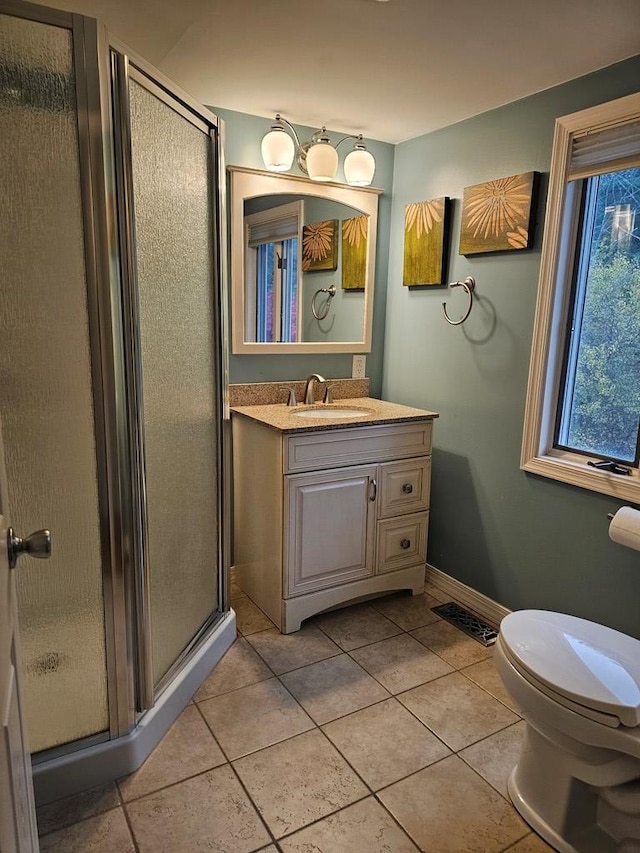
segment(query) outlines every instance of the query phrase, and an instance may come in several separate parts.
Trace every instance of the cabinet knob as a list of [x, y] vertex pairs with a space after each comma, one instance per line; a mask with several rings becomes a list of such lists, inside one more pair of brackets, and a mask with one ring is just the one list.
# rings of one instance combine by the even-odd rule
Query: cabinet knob
[[413, 491], [413, 485], [410, 483], [404, 483], [402, 487], [402, 492], [406, 494], [411, 494]]
[[369, 497], [369, 501], [374, 502], [377, 497], [377, 482], [375, 478], [371, 478], [369, 486], [370, 486]]
[[411, 543], [410, 539], [405, 538], [401, 540], [400, 545], [402, 549], [406, 550], [410, 548], [411, 547]]

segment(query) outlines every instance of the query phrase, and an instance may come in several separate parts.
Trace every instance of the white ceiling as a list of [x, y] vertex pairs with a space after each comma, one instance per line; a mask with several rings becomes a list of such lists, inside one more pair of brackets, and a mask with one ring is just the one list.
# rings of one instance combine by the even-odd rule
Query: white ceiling
[[640, 53], [640, 0], [391, 0], [382, 3], [377, 0], [45, 0], [46, 5], [78, 11], [103, 19], [111, 31], [202, 103], [269, 117], [279, 111], [293, 123], [332, 128], [394, 143], [440, 128]]

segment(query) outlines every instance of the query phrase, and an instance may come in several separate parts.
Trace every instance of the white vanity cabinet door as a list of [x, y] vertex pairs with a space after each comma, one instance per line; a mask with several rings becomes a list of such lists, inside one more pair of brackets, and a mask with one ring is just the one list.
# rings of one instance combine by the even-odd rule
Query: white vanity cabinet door
[[285, 477], [285, 524], [284, 586], [289, 597], [373, 576], [374, 570], [376, 507], [375, 498], [377, 465], [344, 468]]

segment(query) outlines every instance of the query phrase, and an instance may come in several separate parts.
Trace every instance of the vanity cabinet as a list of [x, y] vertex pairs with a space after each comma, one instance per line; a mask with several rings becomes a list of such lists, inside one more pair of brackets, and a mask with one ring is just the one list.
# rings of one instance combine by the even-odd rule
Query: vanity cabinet
[[285, 434], [233, 413], [234, 476], [234, 559], [236, 580], [241, 589], [267, 614], [284, 634], [299, 629], [302, 620], [323, 610], [380, 592], [410, 588], [415, 595], [424, 589], [429, 508], [432, 421], [428, 419], [407, 422], [297, 431]]

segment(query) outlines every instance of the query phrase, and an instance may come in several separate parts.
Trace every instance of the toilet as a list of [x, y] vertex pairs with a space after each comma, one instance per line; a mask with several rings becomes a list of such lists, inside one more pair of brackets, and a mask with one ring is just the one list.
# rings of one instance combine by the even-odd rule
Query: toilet
[[525, 610], [512, 613], [502, 620], [494, 654], [495, 665], [507, 689], [519, 707], [527, 725], [520, 758], [508, 781], [509, 795], [523, 819], [559, 853], [640, 853], [640, 642], [613, 629], [572, 616], [541, 610]]

